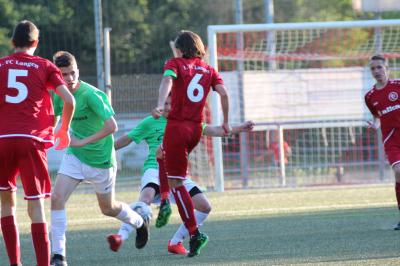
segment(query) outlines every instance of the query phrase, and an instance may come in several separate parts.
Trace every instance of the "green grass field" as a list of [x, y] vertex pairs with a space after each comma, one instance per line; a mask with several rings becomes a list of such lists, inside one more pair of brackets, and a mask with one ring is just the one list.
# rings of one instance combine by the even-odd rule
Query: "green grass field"
[[[134, 235], [124, 245], [118, 253], [111, 252], [105, 240], [106, 235], [118, 231], [119, 221], [101, 215], [94, 195], [80, 194], [73, 195], [68, 205], [69, 229], [67, 236], [67, 257], [70, 266], [81, 265], [211, 265], [400, 265], [400, 232], [392, 231], [392, 225], [398, 222], [399, 218], [394, 196], [394, 189], [392, 185], [376, 185], [374, 186], [268, 190], [229, 191], [222, 193], [207, 193], [213, 207], [213, 211], [201, 230], [210, 236], [210, 241], [198, 257], [191, 258], [168, 254], [166, 250], [167, 242], [178, 226], [179, 221], [178, 212], [174, 209], [172, 220], [165, 228], [157, 229], [152, 223], [149, 243], [142, 251], [134, 248]], [[18, 216], [21, 235], [21, 246], [24, 265], [35, 265], [29, 229], [30, 224], [25, 213], [25, 202], [19, 197]], [[129, 202], [137, 198], [137, 193], [124, 193], [117, 194], [118, 199]], [[8, 260], [1, 242], [0, 255], [0, 265], [7, 265]], [[157, 210], [153, 209], [156, 216]]]

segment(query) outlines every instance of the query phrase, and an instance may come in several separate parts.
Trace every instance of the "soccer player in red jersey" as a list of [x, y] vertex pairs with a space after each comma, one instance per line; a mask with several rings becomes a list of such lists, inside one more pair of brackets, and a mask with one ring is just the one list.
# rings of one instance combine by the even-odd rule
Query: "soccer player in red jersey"
[[[189, 232], [190, 238], [190, 248], [188, 256], [192, 257], [199, 254], [208, 241], [207, 235], [199, 232], [191, 198], [183, 183], [187, 175], [188, 155], [198, 143], [202, 134], [202, 115], [208, 93], [212, 87], [220, 96], [223, 113], [223, 122], [222, 127], [228, 135], [230, 130], [228, 119], [229, 102], [227, 92], [222, 80], [216, 71], [202, 60], [205, 54], [203, 42], [197, 34], [189, 31], [182, 31], [174, 41], [178, 56], [167, 61], [164, 67], [164, 76], [161, 82], [159, 94], [158, 105], [152, 113], [156, 119], [161, 116], [167, 96], [171, 93], [171, 110], [168, 117], [163, 143], [165, 168], [168, 176], [168, 184], [174, 196], [181, 218]], [[166, 200], [164, 197], [160, 207], [160, 213]], [[165, 186], [160, 178], [160, 186]]]
[[[369, 65], [372, 75], [376, 81], [375, 85], [373, 87], [365, 96], [365, 102], [373, 116], [373, 121], [367, 123], [374, 129], [381, 127], [382, 137], [385, 152], [388, 160], [394, 172], [396, 181], [395, 190], [397, 201], [399, 211], [400, 209], [400, 97], [400, 80], [389, 80], [389, 69], [387, 61], [382, 55], [373, 55], [370, 60]], [[400, 230], [400, 221], [394, 228], [394, 230]]]
[[44, 198], [50, 197], [51, 183], [47, 166], [46, 149], [54, 144], [53, 130], [54, 118], [51, 97], [48, 90], [52, 89], [63, 98], [65, 105], [63, 112], [62, 125], [54, 137], [59, 139], [58, 149], [62, 149], [68, 146], [70, 141], [68, 130], [74, 110], [74, 100], [63, 80], [61, 73], [55, 65], [46, 59], [33, 55], [38, 44], [39, 30], [31, 21], [22, 21], [15, 27], [12, 38], [12, 42], [15, 49], [15, 53], [0, 59], [0, 112], [1, 119], [0, 128], [0, 174], [1, 216], [1, 227], [6, 248], [11, 265], [21, 265], [19, 235], [15, 219], [16, 201], [16, 178], [19, 173], [28, 205], [28, 214], [32, 222], [31, 227], [32, 240], [36, 255], [37, 265], [42, 266], [48, 266], [50, 261], [50, 251], [47, 226], [44, 210]]

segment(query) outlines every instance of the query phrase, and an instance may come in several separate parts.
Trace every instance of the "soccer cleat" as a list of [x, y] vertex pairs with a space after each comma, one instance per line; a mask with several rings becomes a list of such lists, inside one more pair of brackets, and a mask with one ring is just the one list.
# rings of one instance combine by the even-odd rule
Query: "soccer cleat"
[[178, 242], [177, 244], [171, 244], [171, 241], [169, 241], [168, 244], [168, 252], [173, 254], [186, 255], [187, 255], [188, 252], [183, 245], [182, 242]]
[[146, 245], [149, 238], [149, 219], [145, 217], [143, 219], [143, 223], [141, 227], [136, 229], [137, 235], [136, 233], [136, 238], [135, 245], [137, 249], [141, 249], [142, 248]]
[[400, 230], [400, 221], [398, 224], [393, 227], [394, 230]]
[[201, 249], [208, 243], [208, 236], [205, 234], [198, 232], [197, 234], [192, 236], [190, 239], [190, 250], [188, 254], [189, 257], [192, 257], [200, 254]]
[[54, 254], [51, 259], [50, 264], [50, 266], [66, 266], [68, 265], [66, 259], [63, 255], [58, 254]]
[[122, 240], [121, 236], [118, 234], [111, 234], [107, 236], [107, 240], [109, 244], [109, 247], [112, 251], [117, 252], [121, 246], [123, 241]]
[[172, 213], [172, 211], [169, 200], [167, 199], [161, 202], [159, 211], [158, 216], [156, 220], [156, 227], [159, 228], [160, 228], [166, 225], [167, 224]]

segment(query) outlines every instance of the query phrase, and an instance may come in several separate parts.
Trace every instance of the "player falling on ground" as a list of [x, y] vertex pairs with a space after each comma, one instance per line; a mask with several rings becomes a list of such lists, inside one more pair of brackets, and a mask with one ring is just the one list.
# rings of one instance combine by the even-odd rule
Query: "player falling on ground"
[[[202, 115], [208, 93], [212, 87], [220, 96], [223, 113], [223, 122], [222, 127], [227, 135], [230, 131], [228, 119], [229, 102], [227, 92], [222, 80], [217, 72], [202, 60], [205, 54], [204, 46], [200, 37], [195, 33], [188, 31], [182, 31], [175, 40], [178, 56], [167, 61], [164, 67], [164, 76], [161, 82], [158, 102], [158, 106], [153, 110], [152, 115], [156, 118], [161, 117], [165, 102], [171, 92], [171, 110], [168, 116], [163, 143], [165, 168], [168, 175], [168, 184], [174, 196], [181, 218], [189, 232], [190, 238], [190, 248], [188, 256], [192, 257], [199, 254], [208, 241], [208, 236], [199, 232], [197, 224], [192, 200], [183, 183], [186, 178], [188, 163], [188, 155], [199, 142], [202, 132]], [[161, 195], [169, 190], [163, 185], [162, 176], [160, 176], [160, 185]], [[167, 200], [163, 197], [160, 208], [160, 213], [166, 204]]]
[[36, 263], [40, 266], [48, 266], [50, 261], [50, 248], [47, 225], [44, 210], [44, 198], [50, 197], [51, 187], [51, 182], [48, 172], [46, 149], [53, 145], [53, 125], [54, 117], [49, 89], [54, 89], [64, 102], [64, 108], [62, 112], [62, 124], [55, 136], [59, 143], [56, 149], [63, 149], [69, 145], [70, 139], [68, 131], [74, 109], [75, 100], [67, 88], [60, 72], [54, 64], [47, 60], [33, 55], [38, 44], [39, 31], [33, 23], [25, 20], [18, 23], [13, 32], [12, 41], [16, 53], [0, 59], [0, 113], [1, 117], [0, 132], [0, 167], [1, 227], [4, 241], [9, 259], [10, 265], [22, 265], [21, 261], [19, 235], [15, 217], [16, 207], [16, 178], [19, 173], [27, 202], [28, 214], [31, 220], [31, 233], [36, 256]]
[[[51, 222], [53, 265], [66, 265], [66, 239], [65, 235], [67, 224], [65, 205], [70, 196], [77, 186], [83, 181], [91, 183], [94, 187], [101, 212], [105, 215], [114, 217], [123, 222], [128, 223], [137, 229], [136, 248], [143, 248], [148, 241], [148, 221], [144, 220], [125, 203], [116, 201], [114, 192], [116, 173], [116, 165], [114, 143], [112, 134], [117, 130], [117, 124], [113, 117], [114, 113], [105, 93], [83, 81], [79, 80], [79, 70], [74, 56], [67, 52], [61, 51], [54, 54], [54, 62], [60, 70], [68, 86], [76, 101], [76, 110], [71, 125], [72, 133], [70, 146], [64, 156], [60, 166], [51, 200]], [[54, 113], [59, 116], [62, 105], [58, 97], [54, 97]]]
[[[382, 138], [385, 152], [388, 160], [394, 172], [396, 181], [395, 190], [398, 207], [400, 211], [400, 107], [400, 80], [393, 80], [389, 79], [389, 67], [385, 58], [381, 55], [373, 55], [369, 62], [371, 73], [376, 82], [372, 89], [365, 95], [365, 102], [370, 111], [373, 116], [373, 121], [368, 124], [376, 130], [381, 126]], [[394, 228], [394, 230], [400, 230], [400, 221]]]
[[[171, 97], [168, 97], [163, 110], [163, 116], [156, 120], [151, 116], [145, 118], [133, 129], [127, 134], [114, 141], [116, 150], [120, 149], [129, 145], [133, 141], [138, 144], [144, 140], [150, 149], [142, 170], [141, 189], [139, 197], [139, 202], [135, 202], [130, 205], [133, 209], [144, 204], [148, 206], [152, 203], [159, 204], [160, 200], [159, 179], [159, 169], [158, 160], [162, 165], [162, 153], [157, 150], [161, 144], [164, 134], [168, 114], [170, 110], [170, 105]], [[207, 218], [211, 210], [211, 205], [204, 194], [195, 182], [188, 178], [183, 183], [192, 198], [195, 210], [195, 216], [200, 227]], [[168, 252], [175, 254], [187, 255], [187, 251], [183, 245], [183, 240], [188, 237], [188, 231], [183, 223], [168, 242]], [[110, 249], [116, 252], [121, 246], [123, 242], [127, 240], [129, 236], [134, 229], [131, 225], [124, 223], [117, 234], [109, 235], [107, 239], [110, 245]], [[222, 127], [212, 126], [203, 124], [203, 135], [210, 136], [224, 136], [225, 133]], [[232, 126], [232, 133], [235, 133], [251, 131], [254, 125], [253, 121], [248, 121], [238, 126]]]

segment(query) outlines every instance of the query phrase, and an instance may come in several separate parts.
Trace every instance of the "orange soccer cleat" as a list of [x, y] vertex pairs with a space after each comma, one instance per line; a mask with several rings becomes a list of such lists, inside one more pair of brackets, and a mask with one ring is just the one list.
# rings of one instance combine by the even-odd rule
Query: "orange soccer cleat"
[[121, 246], [123, 241], [122, 240], [120, 235], [116, 234], [111, 234], [107, 236], [107, 240], [109, 244], [109, 247], [112, 251], [117, 252]]
[[168, 252], [174, 254], [187, 255], [188, 252], [183, 245], [182, 242], [178, 242], [178, 243], [174, 245], [170, 243], [170, 240], [168, 243]]

